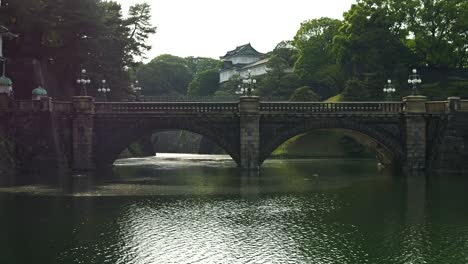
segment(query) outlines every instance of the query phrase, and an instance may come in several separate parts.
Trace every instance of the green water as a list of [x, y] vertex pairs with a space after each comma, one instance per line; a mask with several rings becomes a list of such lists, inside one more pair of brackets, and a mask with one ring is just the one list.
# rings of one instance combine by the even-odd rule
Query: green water
[[0, 189], [0, 263], [128, 263], [133, 264], [156, 263], [409, 263], [459, 264], [468, 262], [468, 177], [450, 175], [428, 176], [418, 175], [404, 176], [378, 170], [374, 161], [306, 160], [287, 161], [281, 160], [267, 161], [258, 174], [240, 173], [226, 156], [161, 155], [153, 158], [122, 160], [117, 163], [114, 176], [103, 180], [77, 175], [63, 188], [52, 185], [30, 185]]

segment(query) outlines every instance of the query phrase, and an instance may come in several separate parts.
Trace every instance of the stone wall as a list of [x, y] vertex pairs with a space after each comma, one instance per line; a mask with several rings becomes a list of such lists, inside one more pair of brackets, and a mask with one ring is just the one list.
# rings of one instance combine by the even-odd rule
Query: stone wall
[[468, 172], [468, 112], [460, 112], [449, 115], [443, 122], [437, 134], [437, 142], [434, 143], [435, 145], [430, 154], [429, 164], [431, 170], [438, 171]]

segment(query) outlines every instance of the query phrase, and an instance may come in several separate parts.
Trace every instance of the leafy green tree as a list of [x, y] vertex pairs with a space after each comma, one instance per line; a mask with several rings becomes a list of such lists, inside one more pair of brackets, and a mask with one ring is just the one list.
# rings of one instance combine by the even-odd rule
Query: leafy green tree
[[154, 58], [151, 62], [154, 63], [167, 63], [181, 65], [187, 67], [187, 62], [184, 58], [176, 56], [169, 54], [163, 54]]
[[236, 75], [231, 76], [228, 81], [222, 83], [220, 86], [219, 90], [215, 92], [215, 96], [230, 96], [235, 95], [238, 90], [239, 85], [242, 85], [242, 80], [240, 76], [241, 75], [236, 74]]
[[274, 53], [270, 57], [267, 66], [267, 72], [265, 75], [255, 77], [258, 81], [256, 86], [257, 90], [256, 93], [262, 96], [289, 97], [289, 98], [297, 87], [301, 86], [302, 83], [299, 78], [295, 73], [291, 72], [288, 64], [288, 60]]
[[395, 21], [396, 16], [393, 16], [388, 7], [377, 0], [366, 1], [362, 0], [353, 5], [349, 11], [345, 13], [343, 24], [334, 40], [334, 49], [338, 62], [345, 74], [346, 78], [363, 78], [364, 74], [372, 73], [381, 76], [383, 82], [386, 75], [391, 75], [397, 65], [410, 63], [411, 59], [411, 55], [408, 49], [405, 45], [401, 37], [404, 36], [404, 32], [399, 30], [394, 30], [396, 22]]
[[192, 76], [186, 64], [185, 59], [170, 55], [165, 54], [157, 57], [147, 64], [140, 67], [137, 73], [137, 77], [141, 84], [144, 90], [146, 95], [160, 96], [165, 95], [186, 95], [188, 86], [192, 78]]
[[302, 83], [298, 76], [294, 73], [284, 73], [280, 75], [276, 75], [272, 72], [270, 72], [261, 77], [258, 77], [257, 88], [256, 94], [269, 97], [284, 97], [289, 98], [293, 94], [297, 87], [301, 86]]
[[214, 94], [219, 88], [219, 71], [215, 69], [203, 71], [197, 74], [190, 84], [188, 90], [188, 95], [207, 96], [215, 95]]
[[365, 101], [369, 99], [371, 97], [369, 89], [367, 82], [355, 79], [352, 79], [347, 81], [345, 85], [345, 89], [343, 93], [343, 97], [345, 101]]
[[210, 58], [200, 57], [186, 57], [185, 59], [187, 66], [191, 72], [194, 76], [198, 73], [200, 73], [209, 70], [218, 70], [220, 69], [222, 65], [222, 61]]
[[412, 36], [409, 36], [410, 44], [414, 51], [419, 57], [420, 61], [420, 65], [428, 65], [429, 67], [446, 68], [462, 68], [466, 66], [467, 47], [468, 25], [468, 10], [468, 2], [465, 0], [413, 0], [401, 3], [393, 2], [393, 6], [405, 9], [410, 8], [409, 10], [404, 10], [396, 9], [405, 20], [406, 25]]
[[222, 65], [222, 61], [209, 58], [199, 57], [186, 57], [185, 60], [188, 68], [193, 76], [191, 83], [189, 85], [188, 91], [188, 95], [209, 96], [213, 95], [220, 88], [219, 81], [219, 71]]
[[130, 30], [130, 34], [128, 37], [128, 43], [127, 47], [129, 55], [134, 56], [142, 57], [146, 51], [150, 50], [151, 46], [146, 43], [146, 41], [150, 35], [156, 33], [156, 27], [152, 26], [150, 22], [151, 18], [151, 6], [147, 3], [140, 3], [134, 5], [130, 7], [128, 19], [125, 21], [126, 25]]
[[297, 50], [293, 45], [293, 41], [282, 41], [277, 44], [275, 48], [272, 52], [268, 54], [270, 56], [268, 57], [274, 56], [278, 57], [284, 60], [287, 64], [288, 68], [293, 68], [295, 63], [296, 63], [297, 57]]
[[307, 86], [303, 86], [298, 88], [297, 88], [292, 95], [289, 100], [292, 101], [319, 101], [321, 100], [320, 96], [313, 91], [311, 87]]
[[341, 21], [329, 18], [322, 18], [318, 19], [314, 19], [303, 22], [294, 39], [293, 43], [296, 48], [298, 53], [294, 68], [295, 73], [306, 83], [318, 88], [319, 92], [325, 97], [329, 97], [339, 91], [342, 81], [339, 69], [336, 65], [336, 59], [333, 53], [333, 39], [338, 32], [338, 30], [341, 25]]
[[123, 69], [133, 66], [135, 55], [140, 55], [149, 47], [145, 45], [147, 35], [143, 34], [142, 25], [149, 25], [149, 13], [136, 19], [130, 16], [128, 20], [122, 17], [122, 11], [120, 5], [112, 1], [86, 0], [75, 1], [67, 0], [4, 0], [0, 9], [0, 16], [6, 26], [22, 37], [8, 45], [8, 56], [14, 59], [18, 64], [12, 67], [18, 67], [17, 72], [34, 75], [28, 72], [26, 65], [28, 60], [35, 60], [36, 72], [40, 70], [42, 78], [22, 78], [22, 76], [12, 76], [17, 85], [16, 94], [19, 98], [29, 98], [31, 89], [40, 84], [47, 88], [51, 96], [60, 99], [66, 99], [71, 96], [77, 94], [74, 80], [82, 67], [86, 68], [91, 75], [94, 85], [89, 92], [93, 96], [100, 79], [107, 79], [109, 84], [112, 88], [113, 99], [121, 98], [129, 82], [128, 73]]

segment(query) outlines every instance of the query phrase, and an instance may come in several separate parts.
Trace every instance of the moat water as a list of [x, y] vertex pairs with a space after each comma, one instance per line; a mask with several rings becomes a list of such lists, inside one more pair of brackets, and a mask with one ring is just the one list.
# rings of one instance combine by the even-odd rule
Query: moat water
[[266, 162], [258, 174], [241, 173], [227, 156], [217, 156], [163, 154], [150, 158], [118, 160], [114, 176], [95, 175], [95, 179], [76, 174], [71, 181], [61, 185], [39, 184], [0, 188], [0, 264], [43, 263], [120, 263], [124, 264], [173, 263], [390, 263], [412, 263], [455, 264], [468, 263], [468, 177], [449, 175], [428, 176], [422, 175], [402, 176], [378, 170], [375, 161], [351, 160], [272, 160]]

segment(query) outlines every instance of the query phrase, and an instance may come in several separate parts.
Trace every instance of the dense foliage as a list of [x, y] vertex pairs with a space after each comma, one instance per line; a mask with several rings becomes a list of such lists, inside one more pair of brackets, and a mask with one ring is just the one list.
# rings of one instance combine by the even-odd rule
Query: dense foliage
[[[342, 21], [329, 18], [310, 19], [302, 23], [293, 40], [281, 42], [275, 50], [267, 55], [271, 59], [268, 65], [269, 71], [265, 76], [258, 77], [257, 94], [264, 96], [281, 96], [291, 98], [300, 86], [308, 86], [323, 99], [339, 94], [342, 100], [384, 100], [383, 87], [387, 79], [392, 79], [397, 91], [394, 99], [411, 93], [407, 80], [412, 68], [417, 68], [423, 80], [420, 92], [432, 99], [444, 99], [449, 96], [458, 95], [464, 97], [468, 97], [468, 0], [357, 0], [345, 14]], [[231, 89], [236, 86], [230, 84], [222, 84]], [[234, 83], [239, 81], [233, 77]]]
[[155, 96], [182, 96], [186, 95], [195, 96], [209, 96], [214, 94], [219, 88], [219, 70], [221, 66], [221, 61], [209, 58], [197, 57], [191, 57], [183, 58], [167, 54], [163, 54], [155, 58], [148, 63], [138, 68], [137, 73], [137, 77], [141, 83], [146, 95]]
[[[418, 68], [423, 81], [420, 91], [431, 99], [441, 99], [455, 95], [468, 96], [468, 0], [357, 0], [344, 15], [342, 20], [327, 18], [312, 19], [303, 22], [292, 40], [280, 42], [273, 51], [268, 53], [268, 73], [257, 77], [255, 93], [259, 95], [288, 98], [307, 97], [313, 93], [323, 100], [338, 94], [344, 100], [380, 100], [384, 98], [382, 89], [387, 79], [392, 79], [397, 91], [396, 98], [409, 94], [410, 88], [406, 81], [412, 68]], [[35, 86], [43, 84], [55, 98], [66, 98], [77, 93], [74, 81], [81, 67], [87, 68], [95, 84], [104, 77], [113, 89], [112, 96], [116, 99], [125, 98], [130, 80], [139, 79], [146, 95], [166, 95], [217, 96], [234, 95], [242, 81], [237, 75], [220, 86], [218, 72], [222, 65], [221, 61], [208, 58], [192, 57], [182, 58], [170, 55], [160, 55], [146, 64], [138, 64], [134, 58], [142, 59], [149, 48], [146, 39], [156, 31], [150, 23], [150, 5], [145, 3], [131, 6], [128, 17], [123, 17], [120, 5], [112, 1], [94, 0], [3, 0], [0, 12], [0, 21], [21, 37], [6, 43], [10, 74], [15, 80], [17, 95], [26, 99]], [[34, 78], [20, 78], [25, 71]]]
[[[145, 44], [149, 35], [155, 32], [155, 28], [149, 24], [150, 16], [150, 4], [137, 4], [131, 7], [128, 18], [123, 17], [120, 5], [112, 1], [90, 0], [3, 0], [0, 12], [1, 23], [20, 36], [17, 40], [7, 43], [7, 53], [10, 60], [11, 75], [15, 80], [17, 95], [26, 98], [30, 97], [30, 91], [37, 85], [45, 86], [55, 98], [65, 98], [77, 94], [75, 80], [82, 67], [87, 69], [93, 82], [97, 84], [100, 79], [106, 79], [112, 88], [114, 98], [122, 97], [125, 93], [129, 82], [129, 75], [126, 69], [136, 66], [135, 60], [136, 56], [141, 56], [151, 47]], [[90, 94], [95, 93], [98, 87], [91, 87]], [[25, 74], [32, 76], [32, 78], [19, 78]], [[27, 66], [32, 64], [31, 69]]]
[[353, 100], [358, 98], [371, 100], [382, 99], [384, 95], [381, 91], [386, 78], [393, 79], [396, 84], [399, 95], [405, 95], [409, 93], [409, 87], [406, 82], [410, 71], [412, 67], [420, 69], [423, 82], [422, 93], [433, 99], [442, 99], [454, 94], [465, 95], [468, 88], [467, 56], [468, 48], [468, 29], [467, 0], [410, 0], [406, 1], [388, 0], [359, 0], [349, 11], [344, 14], [344, 20], [333, 40], [333, 48], [337, 66], [346, 80], [344, 95], [344, 99]]

